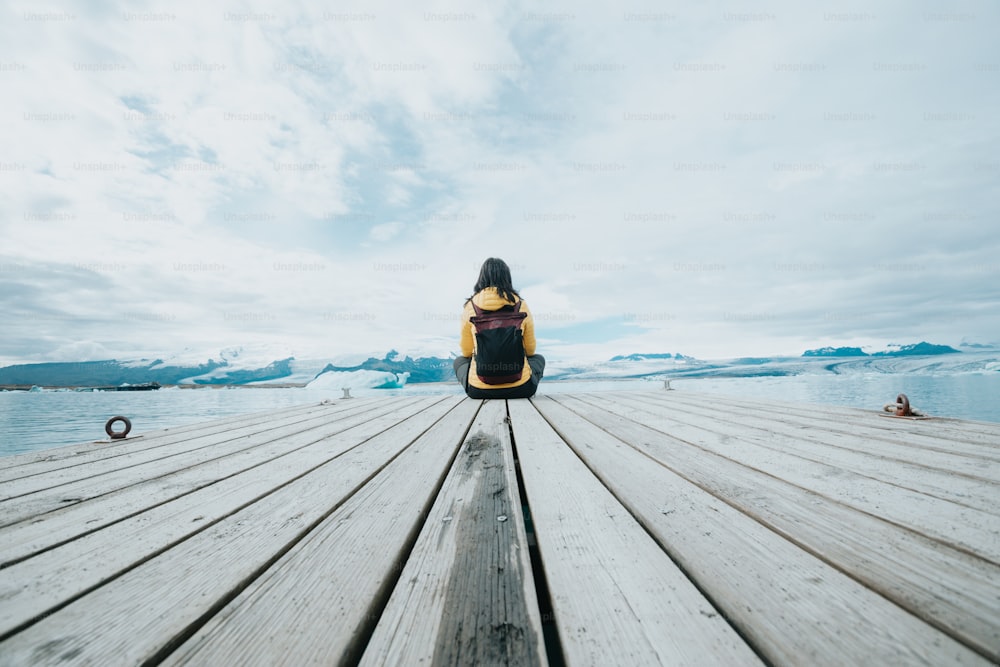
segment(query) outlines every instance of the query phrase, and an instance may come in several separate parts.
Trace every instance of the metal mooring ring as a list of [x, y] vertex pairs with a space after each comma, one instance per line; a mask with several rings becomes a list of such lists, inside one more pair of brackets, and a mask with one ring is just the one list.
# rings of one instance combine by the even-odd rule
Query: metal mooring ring
[[[122, 439], [126, 437], [130, 431], [132, 426], [130, 421], [127, 417], [121, 416], [115, 416], [108, 420], [105, 426], [105, 430], [108, 436], [112, 439]], [[113, 425], [119, 421], [124, 423], [125, 429], [120, 432], [113, 431]]]
[[912, 416], [910, 405], [908, 398], [905, 394], [900, 393], [897, 397], [896, 402], [896, 416]]

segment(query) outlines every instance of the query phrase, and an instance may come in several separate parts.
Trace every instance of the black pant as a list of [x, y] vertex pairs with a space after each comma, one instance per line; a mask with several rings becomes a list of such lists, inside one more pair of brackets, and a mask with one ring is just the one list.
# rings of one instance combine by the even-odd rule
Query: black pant
[[482, 389], [469, 385], [468, 379], [472, 358], [460, 356], [454, 360], [453, 367], [457, 378], [470, 398], [481, 399], [529, 398], [535, 394], [539, 383], [543, 376], [545, 365], [545, 360], [543, 356], [538, 354], [526, 357], [531, 370], [531, 375], [528, 381], [521, 386], [497, 389]]

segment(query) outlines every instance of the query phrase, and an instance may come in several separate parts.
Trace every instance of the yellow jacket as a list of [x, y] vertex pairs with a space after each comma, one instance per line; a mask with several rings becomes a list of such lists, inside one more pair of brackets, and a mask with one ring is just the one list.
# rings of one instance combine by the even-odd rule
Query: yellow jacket
[[[462, 312], [461, 325], [460, 348], [462, 356], [472, 357], [468, 379], [469, 385], [481, 389], [499, 389], [521, 386], [531, 378], [531, 370], [526, 360], [520, 380], [511, 383], [496, 385], [488, 385], [479, 380], [476, 368], [475, 355], [475, 341], [473, 325], [469, 319], [475, 315], [474, 307], [468, 302]], [[498, 295], [496, 288], [489, 287], [474, 295], [472, 300], [476, 305], [485, 310], [496, 310], [506, 305], [515, 305], [517, 301], [507, 301]], [[526, 303], [522, 299], [520, 311], [528, 314], [522, 324], [522, 338], [526, 356], [535, 355], [536, 345], [533, 317]]]

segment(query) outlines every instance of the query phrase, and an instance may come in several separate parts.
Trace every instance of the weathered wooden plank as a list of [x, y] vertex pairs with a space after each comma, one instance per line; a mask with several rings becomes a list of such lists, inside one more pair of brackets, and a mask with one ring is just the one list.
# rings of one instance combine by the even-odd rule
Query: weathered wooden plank
[[653, 461], [636, 449], [552, 399], [536, 398], [533, 403], [581, 458], [640, 521], [762, 655], [773, 664], [841, 665], [846, 664], [988, 664], [986, 659], [758, 522], [740, 511]]
[[[719, 395], [697, 392], [681, 391], [684, 396], [697, 395], [707, 399], [714, 396], [716, 405], [734, 405], [770, 413], [792, 414], [821, 420], [835, 426], [844, 418], [854, 421], [860, 418], [871, 428], [882, 429], [894, 433], [906, 433], [906, 420], [886, 419], [881, 413], [882, 404], [873, 405], [869, 408], [846, 407], [828, 404], [783, 401], [734, 395]], [[945, 440], [968, 443], [999, 450], [1000, 444], [996, 439], [1000, 423], [987, 421], [932, 415], [933, 421], [920, 421], [922, 425], [930, 425], [934, 429], [943, 431], [947, 434]], [[895, 395], [886, 397], [885, 403], [894, 402]]]
[[[1, 502], [20, 495], [57, 485], [63, 481], [83, 478], [103, 469], [119, 469], [129, 467], [137, 461], [152, 460], [203, 446], [267, 431], [322, 418], [329, 414], [330, 407], [317, 405], [297, 414], [277, 413], [269, 421], [264, 417], [245, 423], [215, 425], [210, 423], [182, 434], [166, 434], [157, 438], [144, 437], [97, 444], [92, 448], [83, 449], [76, 454], [52, 459], [46, 459], [6, 469], [7, 478], [2, 484], [4, 495]], [[74, 445], [59, 449], [74, 450]], [[172, 448], [162, 448], [171, 444]]]
[[0, 570], [0, 637], [104, 583], [144, 561], [262, 499], [281, 487], [325, 465], [337, 465], [337, 457], [389, 428], [403, 424], [407, 432], [429, 427], [458, 400], [430, 397], [419, 404], [424, 410], [387, 415], [303, 448], [263, 468], [257, 468], [169, 502], [26, 560]]
[[[948, 544], [954, 545], [1000, 565], [1000, 520], [997, 515], [916, 492], [830, 466], [765, 450], [737, 438], [731, 438], [705, 428], [692, 427], [661, 415], [645, 411], [641, 421], [648, 427], [694, 446], [825, 496], [856, 509], [907, 527]], [[592, 398], [586, 398], [587, 405], [596, 405]], [[622, 414], [621, 419], [630, 420], [632, 416]]]
[[563, 653], [570, 665], [650, 665], [756, 664], [760, 660], [660, 547], [588, 469], [528, 401], [508, 401], [513, 434]]
[[[5, 525], [33, 518], [45, 513], [102, 496], [156, 477], [160, 477], [207, 463], [217, 462], [236, 452], [247, 450], [267, 442], [282, 440], [305, 444], [329, 433], [329, 426], [318, 420], [305, 425], [293, 425], [250, 436], [235, 437], [213, 445], [207, 445], [163, 459], [156, 459], [125, 468], [118, 469], [15, 498], [1, 506], [4, 511], [2, 521]], [[334, 428], [344, 430], [415, 403], [418, 399], [410, 399], [406, 402], [394, 403], [348, 415], [338, 413]]]
[[487, 401], [456, 459], [361, 660], [361, 665], [533, 665], [546, 665], [540, 615], [532, 577], [504, 401]]
[[[275, 465], [274, 460], [333, 436], [363, 426], [366, 430], [379, 419], [368, 412], [358, 421], [344, 422], [342, 412], [331, 412], [328, 416], [330, 423], [323, 427], [239, 450], [228, 455], [175, 472], [151, 477], [117, 490], [33, 516], [30, 521], [21, 521], [0, 529], [0, 567], [4, 567], [37, 553], [137, 514], [147, 509], [214, 484], [255, 467]], [[404, 418], [421, 407], [410, 405], [399, 410], [399, 417]], [[283, 470], [292, 464], [287, 461], [276, 463], [276, 470]], [[351, 435], [366, 432], [354, 430]]]
[[697, 395], [682, 391], [670, 392], [644, 392], [649, 396], [673, 404], [680, 403], [695, 407], [712, 407], [720, 414], [729, 409], [814, 428], [819, 427], [830, 433], [845, 433], [851, 437], [894, 444], [912, 450], [924, 450], [977, 457], [1000, 462], [1000, 444], [997, 439], [1000, 434], [1000, 426], [982, 422], [980, 428], [987, 431], [971, 432], [964, 428], [965, 422], [951, 419], [936, 419], [915, 421], [882, 417], [877, 412], [853, 408], [833, 408], [829, 406], [811, 406], [740, 399], [712, 401], [712, 397], [702, 394]]
[[[926, 422], [900, 421], [898, 429], [891, 431], [867, 428], [865, 422], [872, 419], [885, 420], [878, 417], [861, 413], [852, 418], [843, 415], [834, 425], [821, 419], [777, 413], [768, 413], [750, 407], [730, 406], [723, 412], [687, 398], [680, 400], [670, 398], [668, 410], [684, 415], [699, 416], [714, 422], [801, 438], [812, 438], [813, 442], [826, 444], [844, 451], [857, 453], [876, 452], [882, 457], [983, 480], [994, 482], [1000, 481], [1000, 460], [994, 459], [991, 448], [965, 443], [955, 443], [945, 438], [934, 437], [942, 425]], [[635, 399], [663, 408], [663, 399], [655, 394], [643, 394]], [[918, 436], [922, 443], [906, 441], [906, 436]], [[822, 409], [817, 407], [816, 414], [822, 414]]]
[[[275, 411], [244, 414], [177, 427], [160, 429], [146, 433], [134, 433], [124, 440], [104, 440], [79, 443], [0, 458], [0, 482], [92, 461], [105, 459], [121, 454], [129, 453], [138, 444], [143, 447], [150, 447], [218, 432], [232, 430], [233, 426], [243, 427], [258, 424], [271, 424], [286, 417], [304, 417], [310, 413], [328, 411], [330, 407], [315, 403]], [[349, 402], [342, 401], [337, 403], [342, 407]]]
[[323, 522], [166, 658], [164, 665], [207, 664], [273, 665], [291, 661], [298, 665], [354, 664], [398, 573], [453, 458], [481, 403], [466, 399], [433, 426]]
[[263, 465], [276, 472], [295, 469], [296, 462], [315, 458], [314, 450], [301, 453], [303, 457], [283, 458], [340, 434], [353, 438], [368, 437], [373, 426], [390, 425], [421, 410], [424, 404], [411, 404], [395, 410], [390, 407], [379, 413], [368, 412], [346, 418], [342, 411], [328, 414], [329, 423], [300, 433], [260, 443], [175, 472], [165, 471], [161, 474], [155, 467], [133, 468], [136, 478], [124, 480], [122, 488], [104, 493], [107, 489], [93, 489], [93, 480], [81, 480], [75, 490], [81, 490], [79, 502], [56, 506], [51, 503], [52, 498], [43, 494], [19, 497], [4, 506], [11, 516], [27, 515], [29, 519], [0, 528], [0, 567], [6, 567], [33, 554], [92, 532], [161, 504]]
[[720, 402], [707, 395], [681, 391], [634, 392], [648, 399], [655, 399], [672, 405], [681, 404], [710, 410], [724, 416], [729, 410], [770, 420], [851, 435], [863, 435], [864, 439], [901, 445], [914, 449], [964, 455], [1000, 461], [1000, 423], [978, 422], [945, 418], [918, 419], [889, 417], [881, 411], [823, 405], [812, 405], [727, 397]]
[[[194, 455], [205, 455], [205, 449], [213, 452], [222, 445], [237, 446], [244, 442], [255, 442], [254, 438], [269, 437], [280, 437], [286, 433], [295, 433], [326, 422], [331, 408], [308, 413], [305, 418], [297, 416], [282, 416], [271, 423], [217, 430], [214, 437], [182, 437], [172, 438], [170, 443], [133, 441], [127, 451], [109, 452], [107, 458], [89, 457], [93, 459], [4, 482], [2, 488], [5, 495], [1, 503], [16, 497], [59, 486], [68, 482], [129, 470], [140, 465], [152, 463], [161, 468], [184, 467], [186, 459]], [[357, 414], [379, 409], [383, 404], [374, 403], [336, 411], [344, 415]]]
[[[135, 664], [158, 657], [181, 642], [361, 488], [424, 431], [426, 425], [417, 420], [404, 420], [374, 437], [217, 522], [48, 615], [0, 643], [0, 655], [13, 664], [60, 664], [64, 656], [85, 664]], [[373, 552], [379, 549], [377, 541], [371, 546]]]
[[[642, 422], [646, 413], [690, 426], [716, 432], [727, 446], [739, 446], [743, 443], [837, 468], [990, 513], [1000, 513], [1000, 483], [975, 475], [973, 466], [962, 466], [964, 473], [919, 464], [884, 455], [878, 441], [862, 441], [858, 438], [848, 439], [846, 435], [835, 435], [831, 439], [825, 430], [799, 426], [790, 431], [780, 423], [759, 420], [740, 411], [718, 415], [695, 410], [687, 410], [674, 405], [665, 414], [659, 402], [644, 395], [629, 396], [617, 394], [589, 400], [592, 404], [601, 405], [610, 402], [633, 409], [635, 420]], [[960, 457], [963, 464], [971, 460], [967, 457]], [[845, 441], [852, 446], [842, 446]]]
[[561, 396], [553, 398], [609, 433], [637, 448], [655, 461], [756, 520], [923, 619], [988, 655], [1000, 652], [1000, 569], [996, 564], [812, 492], [667, 435], [616, 414], [610, 406], [600, 408], [586, 402]]

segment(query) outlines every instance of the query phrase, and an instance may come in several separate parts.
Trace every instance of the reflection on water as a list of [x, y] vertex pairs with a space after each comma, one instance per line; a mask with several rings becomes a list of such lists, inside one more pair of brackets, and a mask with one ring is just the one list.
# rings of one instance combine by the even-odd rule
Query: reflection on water
[[[104, 424], [112, 415], [125, 415], [133, 422], [133, 435], [167, 427], [175, 427], [233, 415], [267, 411], [341, 397], [341, 391], [286, 388], [252, 388], [206, 389], [185, 390], [171, 389], [149, 392], [0, 392], [0, 456], [105, 439]], [[861, 373], [845, 375], [826, 374], [778, 377], [671, 379], [673, 389], [750, 398], [856, 407], [878, 411], [900, 393], [907, 394], [913, 406], [930, 415], [1000, 422], [1000, 373], [948, 375]], [[662, 380], [600, 380], [586, 381], [542, 382], [539, 394], [620, 390], [647, 390], [663, 388]], [[352, 396], [382, 396], [461, 393], [457, 383], [413, 385], [397, 390], [353, 389]]]

